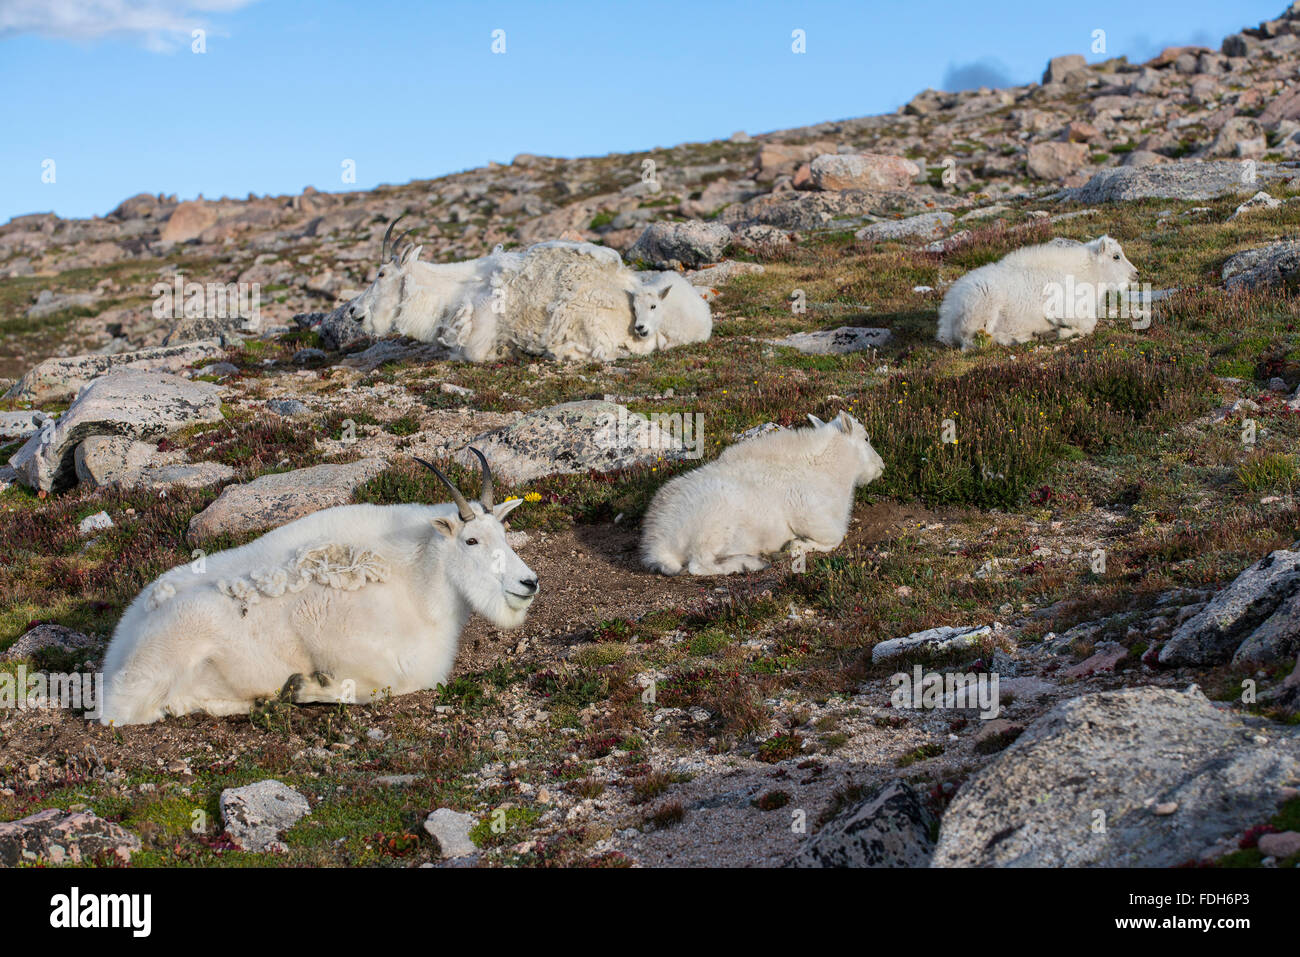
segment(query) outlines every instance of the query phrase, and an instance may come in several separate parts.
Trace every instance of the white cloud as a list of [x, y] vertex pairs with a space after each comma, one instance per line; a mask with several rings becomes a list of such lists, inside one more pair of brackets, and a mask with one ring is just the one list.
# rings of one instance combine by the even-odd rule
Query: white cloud
[[247, 6], [257, 0], [0, 0], [0, 39], [26, 33], [85, 42], [109, 36], [135, 37], [153, 52], [171, 52], [190, 43], [192, 29], [202, 27], [212, 32], [203, 14], [228, 13]]

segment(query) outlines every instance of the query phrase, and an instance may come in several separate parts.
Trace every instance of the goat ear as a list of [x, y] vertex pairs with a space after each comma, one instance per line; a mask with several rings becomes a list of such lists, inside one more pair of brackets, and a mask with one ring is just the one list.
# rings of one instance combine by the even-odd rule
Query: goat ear
[[851, 434], [854, 422], [852, 418], [847, 412], [842, 410], [837, 417], [835, 421], [841, 432], [845, 434]]
[[418, 259], [422, 252], [422, 245], [417, 245], [409, 248], [403, 253], [401, 260], [401, 265], [405, 265], [413, 261]]
[[430, 520], [433, 528], [448, 539], [454, 539], [460, 528], [460, 522], [456, 517], [450, 516], [440, 516]]
[[810, 412], [807, 417], [813, 426], [819, 428], [827, 424], [811, 413]]
[[516, 498], [497, 504], [493, 510], [493, 514], [498, 520], [503, 521], [508, 514], [524, 502], [522, 498]]
[[659, 297], [660, 300], [666, 299], [667, 295], [668, 295], [672, 288], [671, 284], [665, 286], [663, 290], [660, 292]]

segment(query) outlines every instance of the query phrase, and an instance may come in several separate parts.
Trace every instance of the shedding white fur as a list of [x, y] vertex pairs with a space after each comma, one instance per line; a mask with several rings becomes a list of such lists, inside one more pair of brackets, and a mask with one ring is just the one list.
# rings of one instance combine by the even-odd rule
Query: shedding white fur
[[454, 504], [352, 505], [323, 510], [282, 526], [249, 543], [170, 570], [141, 591], [120, 620], [105, 657], [105, 698], [100, 721], [105, 724], [141, 724], [184, 713], [239, 714], [276, 695], [297, 702], [365, 702], [382, 693], [401, 694], [431, 688], [445, 681], [453, 665], [462, 628], [472, 612], [482, 615], [502, 629], [521, 625], [538, 590], [537, 577], [506, 543], [503, 521], [521, 500], [493, 505], [487, 463], [482, 501], [469, 503], [453, 488]]
[[1120, 292], [1137, 277], [1137, 270], [1125, 256], [1119, 243], [1107, 235], [1087, 243], [1061, 240], [1015, 250], [997, 262], [977, 268], [954, 283], [940, 304], [937, 338], [941, 343], [971, 348], [982, 331], [1002, 346], [1020, 343], [1043, 337], [1062, 339], [1091, 334], [1104, 311], [1107, 292]]
[[844, 411], [828, 424], [809, 416], [814, 428], [771, 432], [726, 448], [716, 460], [671, 480], [655, 494], [645, 518], [641, 548], [642, 562], [649, 569], [673, 576], [685, 570], [694, 575], [715, 575], [758, 570], [768, 565], [763, 557], [790, 546], [792, 552], [829, 551], [838, 546], [847, 532], [856, 488], [880, 477], [885, 464], [872, 447], [863, 426]]
[[386, 257], [373, 283], [349, 305], [346, 313], [373, 337], [394, 332], [449, 348], [452, 358], [477, 362], [514, 355], [538, 356], [562, 360], [607, 360], [708, 340], [713, 325], [708, 304], [684, 278], [674, 273], [637, 273], [626, 266], [615, 250], [593, 244], [558, 240], [535, 244], [524, 251], [505, 252], [500, 248], [479, 260], [439, 265], [420, 261], [420, 245]]

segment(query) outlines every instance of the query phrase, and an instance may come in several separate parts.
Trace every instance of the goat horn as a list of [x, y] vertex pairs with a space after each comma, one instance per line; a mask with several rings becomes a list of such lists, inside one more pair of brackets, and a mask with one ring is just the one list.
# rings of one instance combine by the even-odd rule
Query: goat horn
[[430, 463], [417, 457], [415, 460], [430, 470], [448, 487], [457, 506], [460, 519], [466, 522], [472, 521], [477, 516], [463, 495], [457, 488], [443, 473]]
[[404, 231], [392, 245], [391, 253], [394, 261], [399, 261], [400, 257], [399, 252], [404, 241], [414, 231], [414, 227], [412, 229]]
[[388, 261], [388, 245], [393, 229], [397, 223], [404, 217], [405, 212], [393, 220], [388, 226], [383, 238], [381, 250], [381, 263]]
[[493, 479], [488, 463], [482, 452], [470, 446], [469, 451], [473, 452], [480, 460], [483, 476], [483, 480], [480, 501], [486, 511], [491, 511], [493, 507], [493, 498], [494, 494]]

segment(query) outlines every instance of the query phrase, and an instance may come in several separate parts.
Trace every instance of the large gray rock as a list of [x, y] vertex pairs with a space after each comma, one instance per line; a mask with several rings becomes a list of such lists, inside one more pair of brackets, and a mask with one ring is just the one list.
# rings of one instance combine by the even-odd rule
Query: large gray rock
[[68, 486], [75, 481], [75, 449], [86, 438], [97, 435], [118, 435], [133, 438], [160, 436], [194, 424], [222, 421], [220, 393], [215, 385], [187, 380], [160, 372], [124, 371], [115, 372], [94, 380], [51, 428], [47, 426], [29, 439], [10, 460], [21, 482], [33, 488], [48, 491]]
[[715, 265], [697, 270], [688, 271], [683, 274], [690, 283], [698, 288], [709, 288], [722, 285], [739, 276], [766, 272], [762, 264], [732, 260], [725, 260]]
[[97, 299], [96, 293], [55, 293], [51, 290], [45, 289], [40, 292], [35, 303], [26, 310], [25, 317], [29, 319], [36, 319], [45, 318], [63, 311], [76, 308], [87, 309], [93, 307]]
[[1258, 180], [1267, 174], [1266, 163], [1253, 166], [1231, 161], [1201, 162], [1188, 161], [1136, 167], [1128, 166], [1101, 170], [1082, 187], [1064, 191], [1061, 197], [1089, 204], [1156, 198], [1203, 201], [1226, 195], [1256, 192], [1259, 188]]
[[1214, 140], [1204, 152], [1204, 156], [1217, 158], [1226, 157], [1260, 155], [1263, 151], [1250, 141], [1259, 141], [1265, 135], [1262, 126], [1256, 119], [1248, 116], [1235, 116], [1227, 120], [1219, 130]]
[[50, 650], [59, 652], [92, 651], [98, 648], [99, 641], [67, 627], [50, 623], [44, 623], [35, 626], [16, 639], [0, 656], [0, 660], [13, 660], [30, 658], [39, 652]]
[[1082, 696], [1062, 703], [1034, 722], [1015, 742], [962, 786], [943, 818], [932, 865], [950, 867], [995, 866], [1060, 867], [1095, 866], [1171, 867], [1196, 858], [1207, 847], [1270, 818], [1285, 787], [1300, 777], [1300, 744], [1295, 731], [1277, 725], [1256, 732], [1232, 714], [1218, 710], [1195, 688], [1183, 693], [1151, 686]]
[[1026, 158], [1027, 169], [1030, 175], [1038, 179], [1053, 181], [1063, 179], [1080, 169], [1088, 159], [1089, 148], [1086, 143], [1053, 141], [1031, 144], [1027, 151]]
[[878, 348], [890, 340], [892, 333], [888, 329], [868, 327], [846, 327], [831, 330], [795, 333], [781, 339], [765, 340], [774, 345], [792, 348], [809, 355], [821, 355], [844, 354]]
[[188, 463], [180, 451], [161, 453], [157, 446], [127, 437], [128, 436], [91, 436], [78, 445], [74, 454], [75, 471], [79, 482], [87, 483], [93, 487], [162, 489], [172, 487], [202, 488], [233, 479], [236, 473], [231, 466], [216, 462]]
[[720, 219], [733, 226], [750, 223], [768, 224], [785, 230], [804, 231], [843, 229], [862, 225], [867, 218], [873, 216], [882, 199], [880, 192], [861, 190], [845, 190], [824, 192], [784, 192], [764, 194], [742, 204], [735, 204], [723, 210]]
[[826, 824], [788, 866], [802, 868], [887, 868], [928, 866], [934, 845], [931, 834], [936, 820], [924, 799], [904, 782], [895, 780], [866, 800]]
[[811, 162], [810, 171], [813, 184], [820, 190], [878, 190], [887, 191], [908, 189], [921, 171], [920, 167], [912, 161], [900, 156], [873, 153], [857, 154], [836, 154], [817, 155]]
[[141, 849], [141, 841], [119, 825], [99, 818], [92, 811], [66, 812], [56, 808], [50, 808], [13, 822], [0, 822], [0, 866], [8, 867], [41, 863], [56, 865], [118, 862], [128, 863], [133, 853]]
[[1076, 54], [1057, 56], [1049, 61], [1042, 78], [1042, 84], [1068, 82], [1081, 75], [1085, 76], [1090, 75], [1090, 69], [1083, 55]]
[[50, 416], [40, 410], [26, 410], [13, 412], [0, 412], [0, 440], [9, 441], [20, 438], [25, 439], [35, 433]]
[[181, 318], [174, 324], [163, 341], [164, 346], [201, 341], [214, 340], [228, 346], [240, 342], [245, 336], [253, 334], [257, 331], [255, 321], [237, 316], [214, 318], [201, 316]]
[[694, 221], [680, 222], [661, 222], [648, 225], [624, 257], [630, 262], [643, 261], [657, 269], [692, 268], [719, 261], [732, 240], [731, 229], [723, 223]]
[[[487, 458], [494, 473], [506, 481], [518, 484], [549, 475], [592, 471], [605, 472], [668, 458], [682, 458], [686, 452], [678, 436], [614, 403], [600, 400], [584, 400], [560, 404], [527, 414], [510, 426], [478, 436], [469, 444], [481, 450]], [[477, 461], [467, 449], [456, 455], [462, 464], [477, 471]], [[701, 438], [693, 432], [691, 437], [697, 441]]]
[[187, 528], [191, 542], [199, 542], [221, 534], [235, 534], [279, 526], [322, 509], [351, 503], [352, 490], [381, 473], [388, 464], [382, 459], [373, 457], [346, 464], [325, 464], [288, 472], [263, 475], [248, 483], [227, 486], [213, 503], [192, 518]]
[[896, 241], [906, 239], [936, 239], [944, 236], [953, 225], [955, 218], [953, 214], [945, 211], [936, 211], [894, 221], [884, 221], [868, 225], [855, 233], [855, 238], [860, 241]]
[[1225, 262], [1221, 275], [1227, 289], [1232, 290], [1242, 289], [1251, 290], [1275, 286], [1294, 288], [1300, 275], [1300, 241], [1287, 240], [1235, 254]]
[[310, 813], [310, 805], [306, 797], [278, 780], [268, 779], [250, 785], [222, 790], [219, 801], [221, 816], [227, 833], [243, 850], [260, 851], [272, 849], [278, 844], [281, 833]]
[[163, 371], [174, 372], [194, 365], [205, 360], [221, 357], [224, 353], [219, 340], [212, 339], [202, 341], [106, 355], [89, 355], [47, 359], [30, 370], [5, 393], [5, 397], [38, 403], [69, 400], [90, 382], [110, 372], [127, 371]]
[[1159, 662], [1168, 665], [1198, 665], [1222, 663], [1232, 660], [1234, 664], [1258, 664], [1288, 659], [1300, 652], [1300, 550], [1277, 550], [1243, 571], [1229, 586], [1218, 593], [1201, 612], [1180, 625], [1160, 651]]

